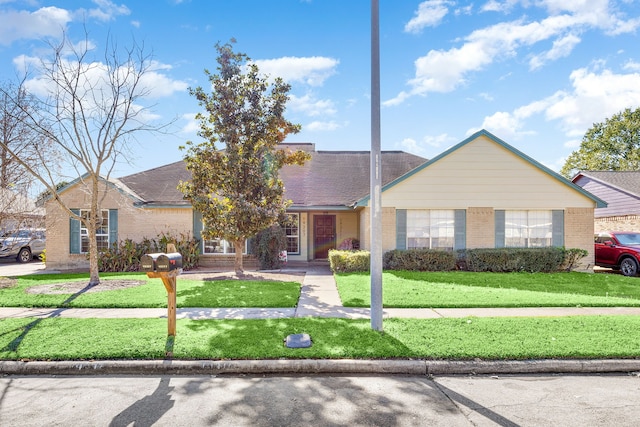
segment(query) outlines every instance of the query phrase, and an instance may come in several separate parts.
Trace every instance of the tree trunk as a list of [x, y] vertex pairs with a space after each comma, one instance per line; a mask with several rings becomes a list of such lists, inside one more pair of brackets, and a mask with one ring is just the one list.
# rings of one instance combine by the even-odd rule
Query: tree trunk
[[243, 255], [245, 239], [240, 239], [233, 242], [235, 250], [235, 259], [234, 266], [236, 275], [240, 276], [244, 274], [243, 265]]

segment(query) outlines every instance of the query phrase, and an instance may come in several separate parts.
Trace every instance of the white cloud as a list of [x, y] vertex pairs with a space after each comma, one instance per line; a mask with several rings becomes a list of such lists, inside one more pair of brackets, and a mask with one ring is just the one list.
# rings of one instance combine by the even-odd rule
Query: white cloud
[[449, 11], [447, 7], [455, 4], [454, 2], [446, 0], [428, 0], [421, 2], [415, 15], [405, 26], [404, 31], [410, 33], [420, 33], [426, 26], [437, 26]]
[[267, 74], [273, 77], [280, 77], [289, 83], [298, 82], [304, 83], [311, 86], [322, 86], [325, 80], [336, 73], [336, 68], [339, 63], [336, 59], [325, 57], [284, 57], [275, 59], [255, 60], [254, 62], [259, 68], [261, 73]]
[[[431, 92], [450, 92], [467, 83], [468, 74], [482, 70], [494, 62], [518, 54], [519, 50], [530, 47], [543, 41], [552, 40], [554, 45], [549, 51], [532, 59], [530, 64], [534, 69], [547, 62], [569, 55], [572, 50], [580, 41], [579, 35], [588, 30], [600, 30], [607, 34], [619, 34], [623, 32], [632, 32], [640, 26], [640, 18], [627, 20], [615, 10], [608, 0], [540, 0], [535, 3], [525, 3], [544, 7], [551, 15], [538, 21], [527, 22], [525, 18], [509, 22], [503, 22], [473, 31], [465, 38], [463, 45], [446, 50], [432, 50], [415, 61], [415, 77], [408, 81], [410, 89], [401, 92], [395, 98], [385, 101], [384, 105], [398, 105], [411, 96], [419, 95], [424, 96]], [[516, 3], [510, 1], [504, 2], [492, 1], [484, 5], [485, 10], [506, 10]]]
[[640, 71], [640, 62], [636, 62], [632, 60], [628, 60], [623, 66], [624, 71], [625, 70], [636, 71]]
[[[573, 87], [571, 91], [559, 91], [550, 96], [520, 107], [511, 112], [498, 112], [485, 118], [481, 127], [500, 135], [506, 139], [516, 139], [524, 135], [529, 135], [534, 132], [526, 130], [526, 120], [536, 115], [543, 115], [545, 120], [558, 122], [561, 129], [569, 140], [565, 143], [565, 147], [572, 147], [580, 144], [579, 140], [594, 123], [601, 122], [626, 108], [637, 108], [640, 104], [640, 73], [616, 74], [606, 69], [595, 71], [582, 68], [571, 72], [570, 79]], [[470, 133], [478, 129], [470, 129]]]
[[562, 38], [555, 40], [552, 47], [549, 51], [534, 56], [530, 61], [530, 68], [534, 70], [543, 66], [548, 62], [556, 60], [560, 58], [569, 56], [575, 46], [580, 43], [581, 39], [577, 36], [573, 34], [570, 34]]
[[327, 115], [334, 115], [337, 111], [332, 101], [330, 100], [317, 100], [311, 94], [307, 94], [301, 97], [291, 95], [287, 106], [293, 111], [301, 112], [311, 117]]
[[419, 142], [412, 138], [406, 138], [395, 144], [396, 148], [424, 157], [428, 157], [428, 154], [433, 151], [428, 148], [436, 148], [443, 152], [443, 147], [448, 147], [458, 142], [457, 139], [447, 134], [441, 134], [439, 135], [425, 135]]
[[93, 3], [96, 4], [97, 8], [90, 9], [88, 12], [89, 16], [105, 22], [113, 20], [116, 16], [121, 15], [128, 15], [131, 13], [127, 6], [123, 5], [115, 5], [112, 1], [108, 0], [92, 0]]
[[510, 12], [514, 5], [518, 3], [519, 0], [507, 0], [503, 1], [495, 0], [490, 0], [482, 6], [481, 6], [480, 10], [483, 12], [501, 12], [505, 13]]
[[[160, 71], [172, 69], [169, 65], [153, 62], [148, 70], [141, 76], [137, 93], [144, 93], [144, 98], [158, 98], [170, 96], [177, 92], [187, 91], [188, 86], [186, 82], [172, 79]], [[110, 73], [115, 73], [125, 85], [132, 83], [131, 78], [137, 73], [125, 65], [114, 71], [102, 62], [93, 61], [80, 64], [83, 75], [82, 83], [79, 87], [93, 90], [96, 94], [103, 93], [111, 93], [107, 86], [110, 79]], [[33, 56], [21, 55], [13, 59], [15, 67], [19, 72], [30, 71], [34, 76], [24, 83], [30, 91], [39, 96], [47, 96], [53, 89], [50, 79], [42, 75], [42, 59]], [[61, 59], [63, 67], [68, 70], [77, 68], [78, 64], [73, 60]], [[94, 47], [90, 42], [85, 46], [82, 41], [83, 46], [77, 47], [79, 51], [90, 50]]]
[[24, 39], [33, 39], [52, 36], [55, 37], [60, 36], [68, 23], [72, 21], [72, 17], [70, 12], [66, 10], [51, 6], [53, 7], [43, 7], [33, 12], [25, 11], [0, 11], [0, 44], [4, 45], [8, 45], [17, 40]]
[[187, 122], [182, 128], [180, 132], [186, 134], [193, 134], [197, 133], [200, 129], [200, 122], [196, 118], [196, 113], [187, 113], [182, 115], [182, 119]]
[[314, 121], [303, 126], [303, 130], [316, 131], [333, 131], [341, 128], [347, 125], [347, 122], [341, 124], [335, 121], [330, 121], [326, 122], [320, 121]]

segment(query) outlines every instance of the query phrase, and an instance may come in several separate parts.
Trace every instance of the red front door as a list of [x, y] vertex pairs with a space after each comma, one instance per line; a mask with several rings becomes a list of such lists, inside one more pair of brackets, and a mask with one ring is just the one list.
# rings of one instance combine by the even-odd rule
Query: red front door
[[314, 217], [314, 259], [328, 259], [328, 251], [335, 248], [335, 215], [319, 215]]

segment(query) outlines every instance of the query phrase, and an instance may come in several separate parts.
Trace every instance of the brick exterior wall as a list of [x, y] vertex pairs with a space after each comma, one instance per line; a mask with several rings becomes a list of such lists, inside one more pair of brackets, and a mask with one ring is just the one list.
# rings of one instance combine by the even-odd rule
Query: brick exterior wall
[[624, 216], [617, 216], [597, 218], [595, 219], [594, 228], [595, 233], [610, 231], [629, 231], [640, 232], [640, 215], [628, 215]]
[[[388, 208], [382, 208], [382, 247], [383, 253], [392, 250], [396, 248], [396, 209], [387, 207]], [[370, 212], [370, 208], [366, 206], [360, 213], [360, 217], [359, 221], [360, 225], [360, 247], [364, 250], [370, 250], [371, 245]]]
[[594, 261], [594, 241], [593, 237], [594, 223], [594, 208], [565, 208], [565, 226], [564, 235], [565, 240], [564, 244], [567, 249], [572, 248], [579, 248], [587, 250], [588, 255], [580, 261], [579, 266], [575, 269], [578, 271], [593, 271]]
[[[118, 209], [118, 240], [130, 239], [136, 242], [140, 241], [144, 238], [154, 238], [163, 233], [178, 235], [182, 233], [192, 233], [193, 223], [193, 217], [191, 208], [172, 208], [144, 209], [134, 207], [130, 198], [119, 191], [111, 188], [101, 204], [101, 209]], [[46, 203], [47, 252], [46, 268], [55, 270], [62, 269], [88, 268], [88, 261], [85, 254], [70, 254], [69, 237], [69, 215], [56, 201], [50, 201]], [[86, 209], [90, 206], [88, 196], [79, 185], [64, 192], [61, 197], [65, 205], [73, 209]]]
[[468, 249], [483, 248], [490, 248], [495, 247], [495, 218], [494, 209], [490, 207], [469, 207], [466, 212], [466, 245]]

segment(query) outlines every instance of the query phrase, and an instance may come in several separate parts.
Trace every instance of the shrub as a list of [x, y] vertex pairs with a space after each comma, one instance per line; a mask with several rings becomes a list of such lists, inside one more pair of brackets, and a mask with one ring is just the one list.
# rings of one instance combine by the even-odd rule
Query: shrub
[[189, 270], [197, 267], [199, 259], [199, 240], [191, 237], [189, 234], [182, 233], [177, 237], [167, 233], [161, 233], [154, 239], [143, 238], [142, 242], [137, 243], [129, 239], [122, 240], [113, 244], [106, 250], [101, 251], [98, 258], [98, 264], [100, 272], [114, 272], [139, 271], [140, 258], [145, 254], [150, 253], [167, 252], [167, 244], [172, 243], [176, 246], [176, 250], [182, 255], [183, 261], [183, 270]]
[[550, 247], [546, 248], [497, 248], [469, 249], [463, 252], [468, 271], [484, 272], [552, 272], [560, 270], [565, 261], [565, 249], [558, 247]]
[[264, 270], [268, 270], [280, 268], [282, 264], [282, 260], [280, 258], [280, 252], [286, 250], [287, 239], [283, 229], [280, 225], [276, 224], [258, 233], [256, 237], [251, 240], [252, 244], [252, 253], [256, 255], [260, 263], [260, 268]]
[[565, 255], [563, 264], [561, 268], [566, 271], [571, 271], [578, 266], [578, 261], [588, 255], [588, 251], [583, 249], [575, 248], [565, 249]]
[[330, 267], [333, 272], [367, 272], [370, 268], [370, 252], [362, 250], [357, 251], [349, 250], [330, 250], [328, 255], [329, 257]]
[[394, 250], [386, 252], [383, 257], [383, 268], [390, 270], [434, 271], [446, 271], [455, 270], [456, 264], [455, 253], [441, 250], [427, 249], [410, 249], [408, 250]]

